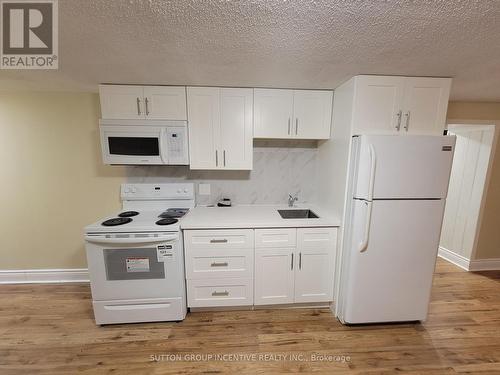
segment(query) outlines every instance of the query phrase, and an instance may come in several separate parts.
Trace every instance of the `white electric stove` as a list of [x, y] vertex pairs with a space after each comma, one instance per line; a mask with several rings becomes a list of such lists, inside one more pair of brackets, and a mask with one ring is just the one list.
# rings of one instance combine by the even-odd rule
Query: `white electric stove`
[[86, 249], [96, 324], [106, 324], [163, 321], [179, 321], [184, 319], [187, 311], [184, 271], [184, 258], [182, 237], [179, 224], [185, 214], [195, 205], [193, 184], [125, 184], [121, 186], [122, 211], [86, 227], [85, 232]]

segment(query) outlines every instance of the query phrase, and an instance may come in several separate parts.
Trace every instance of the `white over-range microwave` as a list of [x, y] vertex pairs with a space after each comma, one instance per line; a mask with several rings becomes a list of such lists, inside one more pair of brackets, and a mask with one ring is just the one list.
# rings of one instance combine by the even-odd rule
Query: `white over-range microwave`
[[100, 125], [101, 147], [104, 164], [138, 165], [146, 165], [150, 164], [159, 165], [189, 165], [187, 121], [155, 120], [109, 120], [100, 119]]

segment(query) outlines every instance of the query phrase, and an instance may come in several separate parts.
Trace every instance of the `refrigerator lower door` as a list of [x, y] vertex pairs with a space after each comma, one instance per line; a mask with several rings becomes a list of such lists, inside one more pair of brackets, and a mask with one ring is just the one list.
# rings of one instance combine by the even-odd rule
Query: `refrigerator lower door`
[[353, 208], [351, 245], [342, 283], [342, 309], [339, 319], [348, 324], [424, 320], [427, 314], [444, 208], [444, 200], [387, 200], [368, 202], [354, 199]]

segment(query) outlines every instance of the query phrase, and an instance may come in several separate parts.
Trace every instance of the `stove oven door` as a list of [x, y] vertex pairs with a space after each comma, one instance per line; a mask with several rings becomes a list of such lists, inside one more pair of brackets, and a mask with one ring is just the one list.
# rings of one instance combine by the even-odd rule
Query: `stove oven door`
[[86, 249], [93, 301], [128, 300], [137, 299], [183, 297], [184, 289], [183, 254], [181, 240], [178, 233], [139, 233], [131, 234], [116, 233], [112, 234], [86, 234]]

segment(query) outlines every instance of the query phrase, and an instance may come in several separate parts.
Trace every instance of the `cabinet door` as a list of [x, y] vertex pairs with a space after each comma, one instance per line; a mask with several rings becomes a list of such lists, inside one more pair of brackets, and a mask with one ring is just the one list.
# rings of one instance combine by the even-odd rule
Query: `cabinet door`
[[294, 137], [302, 139], [328, 139], [330, 136], [330, 130], [332, 114], [332, 103], [333, 91], [305, 90], [294, 90], [294, 111], [292, 131], [291, 132]]
[[207, 87], [187, 87], [188, 114], [189, 142], [190, 169], [215, 169], [219, 166], [220, 156], [216, 153], [218, 139], [216, 138], [219, 133], [220, 115], [220, 108], [219, 103], [220, 89]]
[[220, 116], [220, 148], [219, 153], [222, 153], [221, 165], [223, 169], [249, 170], [252, 169], [253, 159], [253, 128], [252, 124], [253, 110], [253, 90], [242, 88], [222, 88], [220, 98], [221, 115]]
[[409, 134], [434, 135], [442, 135], [445, 128], [447, 108], [451, 84], [451, 79], [447, 78], [408, 77], [406, 81], [404, 96], [402, 132]]
[[153, 86], [144, 86], [144, 111], [148, 119], [180, 120], [187, 120], [186, 105], [186, 94], [185, 87]]
[[255, 305], [263, 305], [292, 303], [294, 299], [294, 253], [295, 249], [291, 248], [267, 248], [263, 249], [256, 249], [255, 254], [255, 276], [254, 301]]
[[101, 114], [103, 119], [141, 119], [145, 118], [145, 113], [143, 97], [143, 86], [112, 85], [100, 85], [99, 89], [101, 109]]
[[353, 112], [353, 134], [397, 134], [400, 132], [402, 119], [402, 101], [405, 82], [405, 77], [379, 76], [356, 76], [355, 95], [355, 102]]
[[293, 113], [293, 90], [271, 89], [254, 89], [254, 138], [291, 138], [291, 125]]
[[297, 265], [295, 268], [295, 303], [310, 302], [325, 302], [333, 300], [334, 281], [336, 238], [337, 228], [298, 228], [297, 233], [298, 244], [297, 251]]

